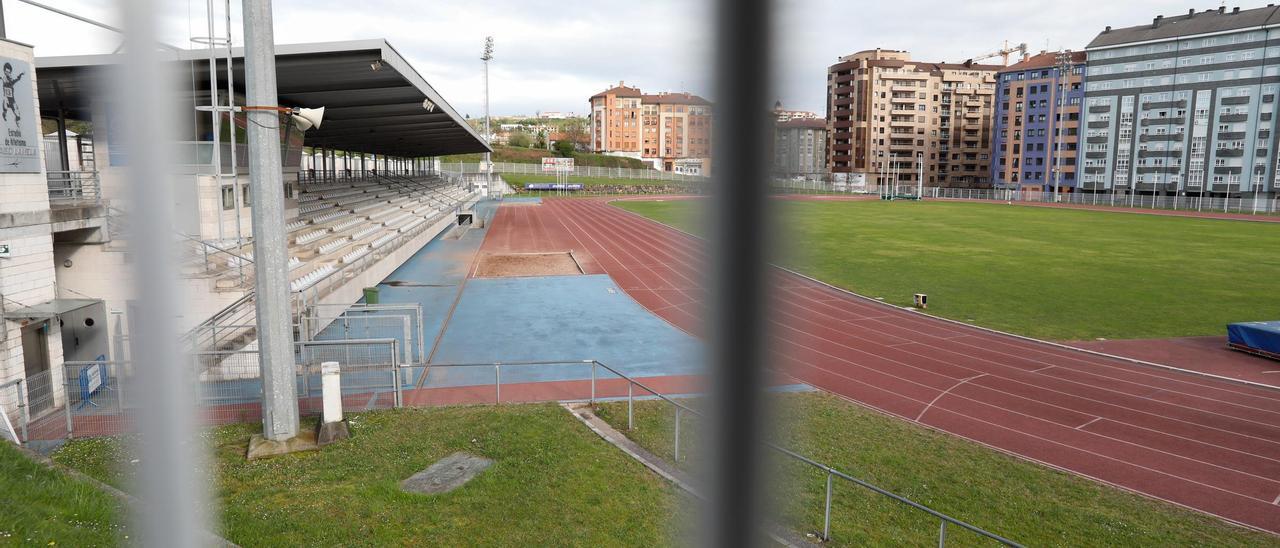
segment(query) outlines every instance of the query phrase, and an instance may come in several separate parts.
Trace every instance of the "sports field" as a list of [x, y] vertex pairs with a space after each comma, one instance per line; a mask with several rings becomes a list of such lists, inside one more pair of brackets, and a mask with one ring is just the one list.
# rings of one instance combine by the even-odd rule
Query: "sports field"
[[[779, 204], [780, 247], [787, 252], [778, 262], [829, 283], [895, 304], [909, 305], [914, 293], [927, 293], [930, 313], [983, 326], [1050, 340], [1150, 338], [1224, 334], [1228, 322], [1273, 319], [1280, 313], [1274, 306], [1276, 280], [1280, 279], [1280, 227], [1274, 224], [987, 204], [943, 202], [786, 202]], [[695, 233], [698, 201], [624, 201], [614, 205]]]

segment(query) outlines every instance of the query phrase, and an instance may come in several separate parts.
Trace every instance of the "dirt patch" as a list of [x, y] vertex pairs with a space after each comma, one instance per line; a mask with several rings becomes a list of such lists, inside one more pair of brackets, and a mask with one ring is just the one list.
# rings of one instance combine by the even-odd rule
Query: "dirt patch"
[[484, 255], [480, 260], [475, 276], [479, 278], [548, 276], [565, 275], [579, 275], [584, 273], [570, 252], [560, 253], [538, 253], [496, 254]]

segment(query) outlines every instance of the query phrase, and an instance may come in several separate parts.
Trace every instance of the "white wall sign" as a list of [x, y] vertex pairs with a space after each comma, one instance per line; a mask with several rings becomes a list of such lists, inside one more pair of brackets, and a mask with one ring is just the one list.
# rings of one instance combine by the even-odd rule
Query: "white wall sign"
[[30, 64], [26, 61], [5, 57], [0, 57], [0, 127], [0, 173], [39, 173], [41, 169], [39, 153], [42, 138], [39, 132], [39, 114], [36, 110], [36, 103], [31, 82], [34, 77]]
[[11, 251], [10, 244], [4, 243], [0, 243], [0, 258], [11, 258]]
[[574, 158], [550, 157], [542, 157], [542, 170], [545, 172], [573, 172], [575, 167]]

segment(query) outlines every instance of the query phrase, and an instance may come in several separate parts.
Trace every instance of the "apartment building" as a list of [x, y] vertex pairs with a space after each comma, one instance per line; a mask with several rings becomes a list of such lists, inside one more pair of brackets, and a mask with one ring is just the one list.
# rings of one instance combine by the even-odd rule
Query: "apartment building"
[[777, 122], [780, 123], [795, 119], [818, 119], [822, 118], [817, 113], [810, 111], [795, 110], [785, 109], [781, 101], [776, 101], [774, 107], [773, 113]]
[[1269, 6], [1250, 10], [1220, 8], [1174, 16], [1158, 16], [1142, 26], [1103, 30], [1086, 48], [1087, 60], [1085, 148], [1080, 186], [1086, 192], [1254, 198], [1273, 195], [1280, 187], [1276, 156], [1275, 105], [1280, 76], [1280, 43], [1271, 41], [1280, 36], [1280, 7]]
[[775, 127], [774, 154], [773, 170], [775, 174], [787, 177], [803, 177], [813, 179], [820, 178], [825, 175], [826, 121], [815, 116], [813, 117], [793, 117], [777, 123]]
[[691, 164], [699, 164], [698, 172], [704, 175], [709, 168], [712, 132], [712, 113], [710, 101], [689, 93], [644, 94], [637, 88], [626, 86], [624, 81], [588, 99], [591, 105], [588, 123], [590, 130], [590, 143], [593, 151], [641, 159], [664, 171], [689, 170]]
[[998, 72], [991, 176], [994, 186], [1029, 193], [1052, 192], [1056, 186], [1059, 192], [1072, 192], [1078, 183], [1077, 168], [1081, 108], [1084, 96], [1085, 52], [1041, 52]]
[[849, 183], [854, 188], [889, 185], [914, 185], [972, 188], [991, 188], [990, 165], [995, 75], [1003, 66], [962, 63], [937, 63], [913, 61], [907, 51], [876, 49], [859, 52], [843, 57], [828, 69], [828, 95], [826, 119], [828, 129], [827, 162], [833, 181]]

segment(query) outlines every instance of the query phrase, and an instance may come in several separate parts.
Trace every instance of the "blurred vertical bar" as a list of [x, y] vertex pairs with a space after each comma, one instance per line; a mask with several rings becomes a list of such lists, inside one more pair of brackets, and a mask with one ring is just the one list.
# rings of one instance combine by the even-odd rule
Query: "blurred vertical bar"
[[194, 431], [194, 386], [190, 364], [180, 353], [173, 321], [181, 315], [177, 302], [177, 260], [173, 225], [174, 205], [171, 188], [175, 183], [195, 184], [178, 178], [170, 162], [176, 157], [178, 89], [174, 73], [178, 65], [172, 53], [161, 53], [156, 24], [161, 8], [155, 0], [124, 0], [119, 4], [124, 24], [123, 63], [116, 72], [109, 107], [120, 114], [110, 119], [119, 123], [127, 158], [128, 211], [132, 212], [128, 242], [132, 255], [136, 302], [131, 311], [136, 331], [131, 330], [132, 356], [139, 383], [139, 457], [145, 465], [138, 477], [141, 506], [134, 509], [143, 546], [194, 546], [204, 526], [201, 514], [204, 491], [198, 471], [202, 469], [198, 440]]
[[769, 170], [771, 57], [770, 45], [771, 3], [767, 0], [717, 0], [714, 17], [714, 71], [715, 113], [710, 235], [711, 268], [709, 326], [712, 382], [710, 427], [714, 442], [704, 473], [709, 485], [705, 544], [710, 546], [739, 547], [761, 545], [762, 504], [765, 483], [762, 471], [763, 388], [766, 351], [766, 256], [768, 228], [766, 187]]

